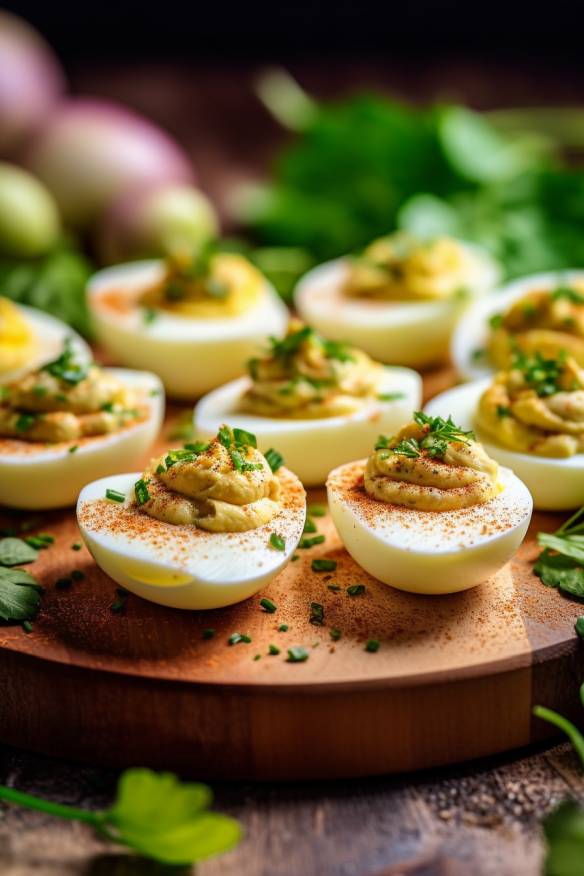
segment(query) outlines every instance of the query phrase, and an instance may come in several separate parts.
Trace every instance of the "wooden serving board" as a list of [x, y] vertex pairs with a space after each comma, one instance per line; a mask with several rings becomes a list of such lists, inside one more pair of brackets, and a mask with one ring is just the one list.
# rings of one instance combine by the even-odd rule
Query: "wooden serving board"
[[[53, 533], [57, 541], [31, 568], [47, 588], [32, 634], [16, 626], [0, 627], [0, 740], [58, 756], [115, 765], [148, 765], [179, 770], [204, 778], [289, 779], [343, 777], [416, 769], [460, 761], [522, 746], [551, 734], [549, 726], [531, 717], [536, 702], [577, 715], [582, 656], [573, 624], [584, 608], [541, 584], [530, 569], [538, 552], [534, 533], [558, 528], [558, 517], [536, 514], [529, 536], [514, 561], [488, 583], [462, 594], [428, 598], [395, 591], [366, 575], [344, 551], [328, 516], [316, 522], [327, 541], [301, 554], [262, 594], [231, 608], [199, 613], [167, 609], [129, 595], [124, 612], [114, 614], [115, 584], [96, 567], [86, 549], [71, 549], [80, 538], [72, 511], [43, 515], [37, 530]], [[335, 573], [312, 573], [310, 560], [319, 556], [333, 557], [338, 563]], [[286, 662], [287, 647], [306, 646], [310, 656], [304, 664]], [[86, 576], [67, 590], [56, 588], [55, 582], [77, 568]], [[310, 602], [324, 605], [324, 626], [309, 624]], [[451, 375], [444, 371], [428, 380], [429, 393], [452, 381]], [[228, 637], [235, 631], [250, 634], [252, 643], [228, 646]], [[260, 610], [261, 595], [269, 596], [278, 607], [274, 615]], [[351, 597], [345, 589], [356, 582], [367, 586], [364, 595]], [[377, 654], [363, 650], [368, 638], [382, 642]], [[324, 491], [314, 491], [308, 501], [324, 501]], [[271, 642], [282, 650], [276, 657], [267, 654]], [[340, 641], [331, 641], [331, 628], [342, 630]], [[213, 639], [202, 638], [206, 628], [217, 630]]]

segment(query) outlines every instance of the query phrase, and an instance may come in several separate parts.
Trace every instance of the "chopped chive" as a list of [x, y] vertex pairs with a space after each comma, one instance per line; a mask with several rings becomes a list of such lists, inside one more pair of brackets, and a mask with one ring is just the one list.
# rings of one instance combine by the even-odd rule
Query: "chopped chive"
[[253, 658], [254, 661], [257, 661], [261, 659], [262, 655], [258, 653]]
[[46, 396], [48, 391], [47, 388], [41, 385], [37, 385], [32, 388], [32, 391], [35, 396], [39, 398]]
[[285, 539], [281, 536], [273, 532], [272, 532], [270, 536], [269, 542], [271, 546], [275, 549], [281, 551], [285, 551]]
[[309, 622], [314, 625], [322, 626], [324, 623], [324, 608], [322, 604], [314, 602], [311, 602], [310, 607]]
[[511, 416], [511, 409], [507, 406], [501, 405], [497, 405], [496, 411], [498, 417], [502, 418]]
[[71, 545], [71, 549], [75, 551], [80, 551], [82, 548], [82, 544], [78, 542], [76, 542]]
[[54, 536], [39, 534], [35, 536], [30, 536], [23, 539], [28, 545], [39, 550], [48, 548], [54, 541]]
[[307, 510], [309, 515], [312, 517], [322, 517], [326, 516], [327, 510], [326, 506], [318, 504], [309, 505]]
[[406, 397], [405, 393], [397, 391], [399, 392], [394, 392], [382, 393], [377, 395], [377, 399], [383, 401], [390, 401], [402, 399]]
[[237, 446], [250, 446], [257, 449], [257, 441], [256, 436], [252, 433], [243, 429], [238, 428], [234, 428], [233, 433], [234, 441]]
[[148, 482], [143, 479], [141, 479], [136, 482], [134, 487], [135, 497], [138, 505], [140, 506], [144, 504], [148, 501], [150, 497], [147, 485]]
[[321, 534], [312, 537], [306, 538], [301, 538], [301, 539], [298, 545], [298, 549], [309, 549], [316, 545], [321, 544], [325, 542], [325, 536]]
[[305, 523], [303, 530], [304, 533], [313, 533], [317, 532], [317, 527], [315, 522], [309, 517], [307, 517]]
[[332, 583], [334, 584], [328, 584], [327, 587], [330, 591], [337, 592], [341, 590], [341, 589], [340, 585], [336, 584]]
[[324, 558], [314, 559], [311, 564], [311, 569], [316, 572], [327, 571], [332, 571], [336, 570], [337, 566], [337, 561], [332, 559]]
[[79, 445], [73, 445], [68, 449], [68, 453], [70, 454], [74, 454], [79, 449]]
[[123, 588], [116, 588], [116, 600], [111, 604], [110, 609], [113, 613], [122, 613], [125, 609], [128, 596], [128, 592]]
[[331, 628], [329, 634], [330, 634], [330, 638], [334, 641], [338, 641], [340, 640], [342, 636], [342, 631], [337, 628]]
[[260, 601], [260, 606], [268, 613], [272, 614], [276, 612], [277, 608], [276, 604], [273, 601], [266, 597], [263, 597]]
[[154, 309], [150, 308], [143, 308], [143, 321], [145, 325], [150, 325], [156, 321], [158, 317], [157, 313]]
[[22, 623], [22, 628], [27, 634], [32, 632], [33, 631], [33, 627], [32, 623], [28, 620], [24, 620]]
[[274, 449], [270, 448], [264, 455], [266, 460], [272, 471], [274, 473], [284, 464], [284, 460], [283, 456]]
[[279, 625], [278, 630], [280, 632], [286, 632], [289, 630], [289, 626], [287, 624], [283, 623]]
[[246, 634], [242, 634], [238, 632], [231, 634], [228, 640], [228, 645], [235, 645], [240, 643], [244, 643], [249, 644], [252, 640], [250, 636]]
[[20, 432], [25, 432], [29, 430], [34, 424], [37, 418], [36, 415], [25, 413], [21, 413], [18, 417], [15, 423], [15, 429]]
[[269, 644], [268, 654], [271, 656], [275, 656], [280, 654], [282, 649], [278, 648], [275, 644]]
[[215, 636], [216, 632], [217, 631], [213, 628], [207, 628], [203, 630], [202, 635], [203, 640], [207, 640], [211, 639]]
[[308, 660], [309, 656], [308, 652], [304, 647], [298, 646], [294, 646], [288, 650], [287, 662], [303, 662]]
[[352, 597], [361, 595], [365, 593], [366, 589], [365, 585], [361, 584], [354, 584], [347, 587], [347, 594]]
[[370, 653], [374, 653], [378, 651], [380, 647], [380, 643], [379, 640], [373, 639], [369, 639], [366, 644], [364, 650]]
[[110, 412], [111, 414], [114, 410], [114, 403], [110, 401], [105, 403], [101, 406], [101, 410], [105, 412]]
[[219, 443], [227, 449], [231, 446], [232, 442], [231, 433], [227, 426], [221, 426], [218, 431], [217, 436]]
[[127, 497], [119, 491], [107, 488], [105, 494], [106, 498], [114, 502], [123, 503]]

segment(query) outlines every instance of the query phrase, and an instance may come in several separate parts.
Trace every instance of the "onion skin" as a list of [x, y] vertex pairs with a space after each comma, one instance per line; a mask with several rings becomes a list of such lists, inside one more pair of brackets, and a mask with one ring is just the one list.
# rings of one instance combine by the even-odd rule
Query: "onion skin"
[[99, 259], [105, 264], [113, 264], [129, 260], [164, 256], [178, 249], [193, 248], [217, 234], [219, 225], [216, 212], [208, 199], [201, 191], [190, 185], [178, 184], [162, 184], [122, 193], [104, 214], [97, 230], [95, 246]]
[[5, 11], [0, 11], [0, 157], [14, 156], [30, 135], [48, 116], [65, 89], [65, 78], [61, 67], [51, 48], [39, 34], [23, 20]]
[[62, 102], [53, 115], [37, 133], [26, 155], [25, 163], [48, 187], [56, 199], [66, 224], [83, 229], [92, 224], [101, 213], [121, 192], [162, 182], [193, 182], [194, 174], [189, 158], [172, 139], [152, 123], [122, 106], [108, 101], [88, 98], [74, 98]]
[[8, 163], [0, 163], [0, 255], [21, 258], [32, 258], [44, 255], [57, 243], [61, 229], [57, 207], [52, 196], [45, 186], [25, 170]]

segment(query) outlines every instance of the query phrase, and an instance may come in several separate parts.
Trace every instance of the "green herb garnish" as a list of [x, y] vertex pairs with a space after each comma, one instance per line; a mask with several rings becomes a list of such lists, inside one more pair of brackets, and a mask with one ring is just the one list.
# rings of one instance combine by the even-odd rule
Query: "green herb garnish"
[[273, 601], [266, 597], [263, 597], [260, 601], [260, 606], [268, 613], [272, 614], [276, 612], [277, 608], [276, 604]]
[[230, 636], [228, 640], [228, 644], [232, 646], [240, 643], [244, 643], [248, 644], [252, 642], [252, 640], [250, 636], [246, 634], [242, 634], [237, 631]]
[[71, 339], [66, 339], [64, 346], [63, 351], [59, 357], [43, 366], [42, 370], [62, 381], [70, 384], [75, 385], [87, 378], [89, 372], [90, 364], [86, 362], [81, 362], [77, 361], [76, 356]]
[[342, 633], [340, 629], [336, 628], [331, 628], [329, 632], [330, 636], [330, 637], [334, 642], [339, 641], [342, 637]]
[[322, 626], [324, 623], [324, 608], [322, 604], [314, 602], [311, 602], [310, 607], [309, 619], [309, 623], [316, 625]]
[[149, 483], [143, 479], [139, 479], [135, 484], [134, 489], [136, 501], [139, 506], [143, 505], [148, 501], [150, 497], [147, 484]]
[[310, 504], [307, 509], [308, 514], [312, 517], [322, 517], [326, 516], [327, 511], [327, 507], [323, 505], [315, 504]]
[[277, 646], [274, 644], [269, 644], [268, 649], [268, 654], [271, 656], [276, 656], [280, 654], [281, 653], [281, 649]]
[[543, 549], [533, 568], [534, 573], [539, 577], [546, 586], [555, 587], [573, 597], [584, 599], [584, 506], [577, 511], [554, 533], [538, 533], [537, 537], [538, 543]]
[[257, 440], [255, 435], [248, 431], [238, 428], [233, 428], [233, 436], [236, 446], [250, 446], [257, 449]]
[[217, 631], [213, 628], [207, 628], [203, 630], [202, 634], [202, 638], [203, 640], [207, 640], [211, 639], [215, 636], [216, 632]]
[[109, 500], [116, 502], [121, 503], [125, 502], [126, 496], [122, 493], [113, 489], [107, 488], [105, 493], [105, 497]]
[[575, 630], [580, 638], [584, 639], [584, 615], [577, 618], [575, 625]]
[[269, 542], [270, 546], [279, 551], [285, 551], [285, 539], [281, 536], [273, 532], [271, 532]]
[[509, 407], [501, 405], [497, 405], [496, 411], [498, 417], [503, 418], [511, 416], [511, 410]]
[[544, 358], [540, 353], [536, 353], [532, 358], [520, 352], [516, 352], [513, 362], [513, 367], [521, 372], [527, 385], [536, 392], [539, 397], [547, 397], [555, 394], [560, 391], [560, 381], [564, 371], [566, 357], [560, 353], [557, 358]]
[[76, 542], [71, 545], [71, 549], [75, 551], [80, 551], [82, 548], [82, 544], [78, 542]]
[[158, 313], [155, 309], [151, 308], [142, 308], [142, 317], [144, 325], [148, 326], [153, 324], [158, 318]]
[[300, 646], [295, 646], [288, 649], [288, 653], [287, 662], [295, 663], [296, 662], [305, 662], [309, 657], [309, 653], [304, 647]]
[[373, 639], [369, 639], [366, 643], [364, 650], [370, 653], [375, 653], [379, 650], [380, 646], [379, 640]]
[[307, 538], [301, 538], [301, 539], [298, 545], [298, 549], [309, 549], [317, 545], [321, 544], [325, 542], [325, 536], [322, 534]]
[[35, 561], [38, 557], [38, 549], [32, 546], [22, 539], [15, 537], [8, 537], [0, 539], [0, 566], [13, 566], [27, 564]]
[[336, 570], [337, 566], [337, 561], [332, 559], [325, 558], [321, 558], [312, 560], [311, 567], [312, 571], [318, 572], [327, 571], [332, 571]]
[[0, 568], [0, 619], [7, 622], [20, 622], [33, 619], [39, 609], [43, 589], [36, 579], [28, 572], [22, 569]]
[[20, 432], [26, 432], [30, 430], [34, 425], [37, 419], [37, 415], [32, 414], [28, 413], [21, 413], [17, 418], [15, 422], [15, 429]]
[[495, 314], [490, 317], [488, 321], [491, 328], [495, 330], [500, 328], [503, 324], [504, 319], [502, 314]]
[[349, 586], [346, 591], [348, 595], [352, 597], [361, 595], [365, 593], [366, 589], [365, 585], [361, 584], [355, 584]]
[[584, 303], [584, 295], [572, 288], [565, 286], [560, 286], [551, 292], [550, 296], [552, 300], [556, 300], [563, 299], [576, 304], [580, 304]]
[[382, 393], [377, 395], [377, 399], [383, 401], [387, 401], [387, 402], [406, 398], [406, 394], [402, 392], [390, 392], [386, 393]]
[[141, 855], [168, 865], [186, 865], [230, 849], [240, 841], [241, 827], [234, 819], [213, 812], [209, 809], [212, 799], [210, 790], [205, 784], [183, 783], [171, 773], [158, 773], [142, 768], [126, 770], [119, 779], [116, 799], [111, 807], [102, 811], [80, 809], [46, 800], [17, 790], [11, 787], [0, 786], [0, 798], [6, 802], [69, 820], [82, 822], [91, 826], [100, 837], [127, 847]]
[[309, 517], [307, 517], [303, 528], [303, 533], [317, 533], [317, 528], [316, 523]]
[[284, 460], [283, 456], [274, 449], [270, 448], [264, 455], [266, 460], [272, 471], [274, 473], [284, 464]]
[[79, 448], [79, 445], [71, 445], [73, 446], [69, 447], [68, 452], [70, 454], [72, 454], [76, 453]]
[[287, 624], [283, 623], [279, 625], [278, 630], [280, 632], [286, 632], [289, 630], [289, 626]]

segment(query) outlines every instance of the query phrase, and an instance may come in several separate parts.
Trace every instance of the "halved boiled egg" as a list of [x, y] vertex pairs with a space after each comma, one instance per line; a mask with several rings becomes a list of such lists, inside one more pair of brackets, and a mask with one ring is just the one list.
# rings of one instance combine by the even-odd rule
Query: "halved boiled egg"
[[527, 276], [506, 285], [492, 295], [473, 302], [458, 323], [452, 337], [451, 356], [460, 376], [466, 380], [480, 379], [508, 366], [517, 350], [532, 356], [536, 351], [545, 356], [552, 356], [563, 350], [574, 358], [580, 365], [584, 365], [584, 270], [563, 270]]
[[313, 329], [293, 321], [284, 340], [272, 339], [264, 354], [250, 360], [248, 364], [250, 375], [230, 383], [206, 395], [195, 407], [193, 420], [196, 433], [205, 438], [215, 435], [221, 423], [226, 422], [256, 434], [260, 450], [276, 449], [305, 485], [323, 484], [331, 468], [367, 452], [380, 431], [395, 432], [408, 419], [412, 409], [418, 407], [421, 397], [421, 378], [416, 372], [406, 368], [384, 366], [371, 360], [365, 353], [338, 342], [331, 342], [319, 337]]
[[[494, 385], [491, 377], [452, 388], [438, 395], [428, 402], [425, 409], [430, 416], [444, 416], [449, 413], [464, 429], [473, 429], [490, 456], [513, 471], [525, 484], [532, 495], [535, 509], [556, 511], [574, 509], [584, 504], [584, 453], [580, 451], [567, 456], [541, 455], [541, 453], [563, 451], [557, 445], [561, 432], [554, 433], [548, 423], [548, 431], [519, 425], [519, 430], [527, 436], [533, 436], [533, 452], [513, 450], [502, 442], [516, 437], [515, 430], [510, 433], [510, 419], [514, 417], [513, 404], [496, 404], [492, 415], [498, 418], [498, 430], [495, 422], [489, 433], [481, 428], [478, 414], [481, 401]], [[530, 403], [534, 399], [524, 398], [520, 402], [519, 415], [525, 413], [530, 423], [536, 423]], [[584, 441], [584, 419], [579, 439]], [[542, 444], [542, 438], [549, 445], [549, 452]], [[572, 404], [572, 417], [577, 408]], [[582, 408], [579, 415], [584, 416]]]
[[399, 234], [377, 240], [359, 257], [348, 257], [322, 264], [306, 274], [297, 287], [295, 302], [301, 317], [326, 337], [349, 342], [382, 362], [416, 367], [436, 364], [447, 356], [451, 335], [455, 324], [474, 298], [480, 297], [494, 285], [499, 271], [490, 258], [476, 248], [448, 239], [430, 242], [412, 241]]
[[0, 297], [0, 385], [13, 380], [27, 371], [34, 370], [59, 355], [66, 339], [68, 339], [78, 359], [91, 360], [91, 353], [86, 342], [68, 326], [56, 318], [38, 309], [15, 303], [6, 298]]
[[485, 582], [509, 560], [524, 538], [532, 512], [532, 499], [525, 485], [509, 469], [500, 469], [474, 441], [450, 421], [440, 420], [430, 421], [418, 412], [413, 423], [405, 427], [395, 438], [380, 440], [369, 459], [350, 463], [331, 471], [327, 483], [328, 501], [334, 523], [347, 551], [365, 570], [384, 583], [403, 590], [431, 595], [458, 592]]
[[145, 474], [136, 473], [103, 478], [86, 486], [80, 495], [76, 513], [82, 535], [97, 564], [121, 586], [143, 598], [167, 606], [186, 609], [211, 609], [230, 605], [246, 599], [266, 586], [288, 563], [302, 534], [306, 515], [305, 492], [297, 477], [284, 467], [272, 474], [262, 454], [233, 437], [240, 433], [222, 427], [223, 445], [217, 440], [192, 451], [175, 451], [153, 462]]
[[111, 392], [114, 398], [127, 400], [133, 407], [126, 410], [123, 402], [105, 403], [102, 408], [92, 412], [92, 395], [97, 389], [93, 385], [88, 391], [88, 406], [84, 405], [84, 387], [78, 384], [74, 403], [62, 406], [67, 410], [46, 410], [49, 401], [47, 393], [41, 394], [42, 382], [32, 385], [35, 375], [28, 375], [12, 396], [22, 400], [23, 408], [8, 409], [0, 400], [0, 504], [30, 510], [53, 509], [75, 504], [82, 487], [97, 476], [116, 473], [136, 463], [154, 442], [160, 429], [164, 411], [164, 391], [159, 378], [152, 373], [113, 368], [98, 369], [107, 393]]
[[161, 378], [169, 394], [177, 398], [194, 399], [243, 373], [245, 362], [268, 336], [279, 336], [284, 332], [288, 317], [287, 309], [273, 288], [247, 260], [236, 254], [220, 253], [214, 257], [212, 270], [206, 265], [201, 267], [201, 275], [187, 275], [161, 261], [136, 262], [108, 268], [97, 273], [89, 283], [88, 298], [98, 339], [111, 356], [121, 363], [132, 367], [153, 369]]

